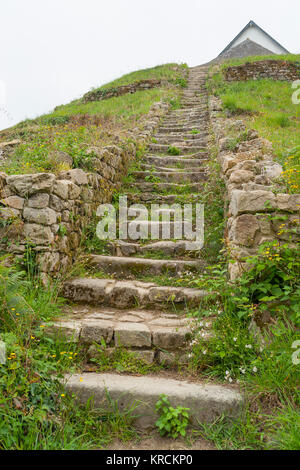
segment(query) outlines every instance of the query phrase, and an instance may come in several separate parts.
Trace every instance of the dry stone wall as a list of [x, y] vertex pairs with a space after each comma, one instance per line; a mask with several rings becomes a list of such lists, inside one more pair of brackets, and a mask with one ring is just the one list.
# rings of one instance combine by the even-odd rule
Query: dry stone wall
[[264, 61], [258, 61], [250, 63], [248, 62], [242, 65], [228, 67], [224, 70], [224, 74], [226, 81], [240, 81], [264, 79], [272, 79], [282, 81], [292, 81], [300, 79], [300, 67], [298, 63], [275, 60], [268, 60]]
[[218, 149], [218, 156], [221, 167], [221, 171], [226, 185], [226, 233], [227, 247], [231, 255], [233, 262], [229, 264], [229, 272], [231, 280], [236, 279], [249, 265], [246, 260], [257, 253], [259, 247], [263, 242], [276, 240], [279, 244], [288, 243], [292, 246], [300, 241], [300, 194], [286, 194], [278, 179], [282, 172], [282, 167], [273, 160], [272, 144], [259, 136], [255, 130], [247, 130], [243, 121], [230, 118], [224, 118], [222, 112], [222, 104], [220, 100], [212, 96], [209, 103], [211, 123], [215, 136]]
[[[36, 259], [42, 273], [53, 275], [59, 271], [65, 272], [74, 260], [84, 227], [90, 222], [93, 212], [99, 204], [110, 202], [115, 189], [119, 188], [123, 177], [126, 173], [129, 163], [136, 155], [136, 144], [130, 143], [124, 148], [113, 145], [104, 147], [91, 147], [88, 151], [91, 155], [91, 159], [95, 172], [86, 172], [79, 168], [63, 171], [56, 175], [49, 173], [10, 175], [0, 172], [0, 250], [19, 256], [23, 256], [29, 243], [36, 254]], [[168, 111], [168, 104], [161, 102], [153, 105], [148, 114], [142, 121], [142, 129], [137, 129], [136, 141], [143, 144], [158, 124], [162, 115]]]
[[133, 93], [157, 87], [162, 86], [166, 83], [161, 80], [155, 79], [149, 79], [145, 80], [141, 80], [130, 84], [117, 87], [113, 88], [93, 90], [87, 93], [83, 97], [83, 102], [98, 101], [124, 95], [124, 94]]

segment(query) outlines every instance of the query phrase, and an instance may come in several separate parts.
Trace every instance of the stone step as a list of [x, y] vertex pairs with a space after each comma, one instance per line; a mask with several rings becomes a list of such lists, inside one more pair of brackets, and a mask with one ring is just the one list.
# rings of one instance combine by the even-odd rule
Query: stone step
[[198, 425], [199, 422], [212, 423], [224, 414], [236, 419], [242, 411], [243, 399], [241, 394], [235, 389], [228, 386], [205, 383], [190, 382], [185, 380], [178, 380], [156, 376], [142, 376], [122, 375], [115, 373], [82, 373], [65, 377], [66, 388], [69, 393], [75, 395], [80, 403], [85, 404], [92, 398], [93, 407], [114, 411], [114, 403], [118, 402], [118, 410], [125, 411], [134, 407], [134, 415], [138, 416], [135, 421], [135, 426], [144, 430], [154, 428], [158, 416], [155, 410], [155, 406], [161, 394], [167, 395], [173, 407], [181, 406], [189, 408], [189, 414], [192, 425]]
[[159, 275], [168, 274], [168, 276], [177, 276], [184, 272], [202, 272], [206, 264], [200, 260], [193, 261], [189, 260], [174, 260], [154, 259], [127, 257], [109, 256], [95, 255], [91, 255], [89, 262], [89, 265], [95, 269], [99, 270], [108, 274], [112, 274], [116, 276], [124, 278], [124, 276], [131, 277], [136, 274], [153, 275]]
[[158, 128], [156, 132], [163, 134], [184, 133], [195, 130], [195, 129], [199, 131], [199, 133], [202, 133], [202, 135], [208, 135], [207, 128], [207, 126], [203, 126], [202, 124], [194, 127], [192, 126], [186, 126], [168, 127], [163, 125]]
[[181, 104], [182, 109], [207, 109], [207, 102], [202, 102], [202, 103], [198, 101], [192, 101], [190, 102], [186, 101], [182, 101]]
[[208, 110], [203, 108], [204, 109], [191, 109], [189, 110], [181, 109], [177, 112], [174, 111], [173, 113], [169, 115], [165, 118], [164, 122], [173, 121], [179, 119], [184, 119], [188, 121], [194, 118], [203, 119], [209, 120], [208, 119], [209, 117]]
[[141, 183], [136, 182], [131, 184], [132, 188], [135, 188], [141, 192], [151, 192], [162, 193], [171, 191], [175, 193], [180, 194], [189, 192], [195, 192], [200, 193], [203, 189], [203, 183], [190, 183], [184, 184], [170, 183], [166, 183], [162, 182], [156, 183], [141, 182]]
[[200, 124], [204, 125], [204, 123], [207, 127], [208, 123], [208, 114], [201, 116], [196, 116], [185, 118], [186, 117], [180, 118], [181, 117], [175, 118], [169, 118], [164, 121], [164, 126], [169, 127], [179, 127], [188, 126], [193, 128], [199, 126]]
[[[184, 154], [188, 154], [207, 150], [206, 146], [200, 146], [195, 144], [191, 145], [186, 144], [182, 144], [176, 146], [180, 152]], [[170, 146], [168, 145], [151, 143], [148, 147], [150, 151], [160, 153], [168, 153], [169, 148]]]
[[[140, 166], [142, 170], [147, 170], [159, 172], [171, 172], [175, 173], [181, 171], [182, 169], [183, 168], [175, 167], [163, 167], [157, 166], [152, 164], [152, 165], [142, 163]], [[186, 172], [197, 172], [204, 171], [203, 167], [195, 166], [193, 167], [191, 166], [183, 169]]]
[[177, 241], [166, 240], [155, 242], [151, 242], [144, 245], [135, 242], [128, 242], [121, 240], [117, 240], [116, 242], [112, 242], [108, 245], [111, 255], [116, 256], [123, 256], [127, 257], [132, 255], [150, 253], [148, 252], [154, 253], [158, 252], [163, 253], [167, 256], [185, 256], [190, 253], [190, 245], [183, 240]]
[[198, 308], [208, 296], [207, 292], [203, 290], [189, 288], [179, 287], [159, 286], [154, 283], [144, 282], [133, 280], [123, 280], [88, 278], [80, 278], [68, 281], [64, 285], [62, 291], [63, 296], [72, 302], [81, 303], [98, 306], [107, 306], [122, 309], [136, 307], [149, 309], [156, 308], [186, 308], [193, 307]]
[[[178, 194], [161, 195], [157, 193], [144, 192], [142, 193], [132, 193], [128, 194], [128, 201], [131, 203], [139, 203], [148, 204], [152, 203], [163, 204], [172, 204], [178, 201], [182, 196]], [[193, 202], [200, 200], [200, 194], [190, 194], [191, 199], [194, 195]], [[183, 196], [186, 198], [186, 195]]]
[[188, 115], [189, 116], [185, 115], [170, 116], [164, 120], [163, 125], [164, 126], [170, 126], [168, 127], [176, 126], [174, 127], [183, 126], [193, 126], [193, 127], [201, 125], [207, 125], [209, 121], [208, 120], [208, 115], [209, 114], [201, 112], [203, 113], [195, 113]]
[[208, 156], [206, 153], [206, 157], [200, 158], [189, 158], [182, 156], [160, 156], [150, 155], [145, 157], [144, 160], [147, 164], [161, 166], [165, 166], [176, 167], [176, 165], [181, 165], [185, 168], [191, 168], [196, 166], [200, 166], [208, 160]]
[[177, 132], [173, 133], [167, 132], [160, 132], [152, 136], [153, 139], [169, 139], [174, 141], [175, 140], [181, 139], [186, 140], [184, 139], [191, 140], [197, 140], [195, 141], [202, 140], [207, 140], [208, 135], [207, 131], [205, 134], [205, 132], [197, 131], [197, 133], [193, 133]]
[[175, 146], [175, 147], [183, 145], [186, 146], [193, 146], [195, 145], [203, 147], [207, 146], [208, 142], [207, 139], [200, 135], [199, 135], [197, 139], [184, 137], [179, 135], [178, 136], [162, 135], [160, 136], [156, 136], [154, 137], [155, 141], [155, 143], [153, 139], [153, 143], [160, 145]]
[[184, 171], [172, 172], [164, 171], [166, 172], [135, 171], [131, 173], [136, 179], [136, 181], [145, 181], [145, 178], [151, 176], [155, 178], [159, 178], [161, 183], [164, 181], [178, 183], [192, 182], [207, 181], [207, 176], [204, 169], [202, 171], [194, 172], [188, 172]]
[[196, 112], [199, 113], [203, 112], [208, 111], [208, 107], [206, 102], [205, 104], [199, 104], [188, 107], [185, 107], [174, 110], [169, 114], [174, 116], [178, 115], [189, 115]]
[[[193, 334], [193, 319], [179, 313], [168, 313], [158, 310], [125, 309], [103, 308], [76, 305], [67, 310], [63, 317], [46, 326], [45, 332], [49, 336], [58, 336], [70, 342], [81, 343], [86, 349], [95, 343], [100, 345], [104, 342], [109, 349], [107, 353], [111, 354], [113, 348], [123, 347], [128, 348], [140, 348], [131, 350], [145, 355], [148, 360], [152, 357], [151, 363], [156, 362], [160, 363], [162, 358], [155, 352], [161, 349], [183, 355], [182, 347], [187, 347], [187, 343]], [[211, 328], [214, 317], [205, 320], [201, 329], [201, 338], [207, 342], [212, 336]], [[96, 356], [93, 350], [89, 352], [89, 357]]]

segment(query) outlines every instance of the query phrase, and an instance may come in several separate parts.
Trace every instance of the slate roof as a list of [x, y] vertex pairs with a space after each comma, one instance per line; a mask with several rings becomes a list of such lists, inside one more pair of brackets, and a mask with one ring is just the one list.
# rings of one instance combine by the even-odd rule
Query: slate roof
[[[255, 27], [268, 37], [275, 43], [284, 50], [286, 54], [290, 53], [278, 42], [273, 38], [265, 31], [260, 27], [252, 20], [241, 30], [241, 31], [226, 47], [219, 55], [219, 57], [224, 55], [228, 50], [232, 48], [232, 46], [237, 39], [248, 29], [251, 27]], [[252, 55], [261, 55], [259, 54], [249, 54]], [[265, 53], [262, 55], [266, 55]]]
[[250, 56], [254, 56], [275, 55], [275, 53], [265, 48], [259, 44], [247, 38], [246, 40], [234, 47], [227, 50], [218, 56], [220, 58], [237, 58]]

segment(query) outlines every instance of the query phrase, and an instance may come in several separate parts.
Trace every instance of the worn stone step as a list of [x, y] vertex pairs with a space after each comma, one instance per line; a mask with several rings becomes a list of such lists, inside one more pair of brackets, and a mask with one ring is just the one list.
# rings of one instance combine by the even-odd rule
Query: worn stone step
[[141, 169], [146, 170], [160, 172], [172, 172], [174, 173], [179, 172], [184, 170], [186, 172], [196, 172], [204, 171], [206, 170], [202, 167], [196, 166], [192, 167], [192, 166], [184, 168], [183, 165], [176, 167], [163, 167], [157, 166], [153, 164], [152, 165], [144, 163], [143, 162], [140, 166]]
[[183, 115], [171, 116], [168, 118], [163, 122], [163, 126], [176, 126], [174, 127], [183, 126], [203, 126], [208, 124], [208, 115], [206, 112], [196, 113], [197, 112], [187, 115]]
[[195, 145], [204, 147], [208, 144], [208, 140], [202, 136], [199, 136], [198, 139], [186, 138], [179, 135], [177, 136], [168, 136], [154, 137], [156, 145], [157, 144], [162, 145], [175, 146], [175, 147], [183, 145], [188, 146], [193, 146]]
[[170, 113], [170, 115], [175, 116], [182, 115], [186, 115], [188, 116], [194, 113], [198, 113], [198, 114], [206, 112], [208, 112], [208, 108], [207, 104], [199, 104], [190, 107], [186, 107], [180, 108], [176, 110], [172, 111], [172, 113]]
[[206, 263], [200, 260], [193, 261], [189, 260], [174, 260], [154, 259], [127, 257], [92, 255], [89, 261], [89, 265], [96, 269], [109, 274], [113, 274], [117, 277], [131, 276], [135, 274], [156, 275], [167, 274], [170, 276], [177, 276], [183, 272], [187, 271], [190, 272], [202, 272]]
[[68, 281], [63, 286], [62, 293], [65, 298], [73, 302], [99, 306], [108, 306], [116, 308], [130, 308], [138, 306], [141, 308], [171, 308], [175, 305], [179, 308], [194, 307], [198, 307], [207, 299], [208, 295], [207, 291], [196, 289], [179, 287], [159, 286], [154, 283], [143, 282], [135, 280], [125, 280], [127, 281], [108, 279], [86, 278], [80, 278]]
[[[181, 153], [186, 154], [193, 153], [201, 151], [205, 151], [207, 150], [206, 146], [200, 146], [195, 144], [191, 145], [185, 144], [181, 144], [176, 146]], [[148, 147], [150, 151], [156, 152], [159, 153], [168, 153], [169, 148], [170, 146], [169, 145], [161, 144], [157, 144], [151, 143]]]
[[161, 132], [152, 136], [153, 139], [168, 139], [172, 141], [180, 139], [187, 140], [203, 140], [207, 141], [208, 133], [203, 133], [205, 132], [198, 131], [198, 133], [189, 133], [181, 132], [169, 133], [165, 132], [165, 133]]
[[194, 101], [196, 102], [191, 101], [191, 102], [186, 101], [182, 101], [181, 104], [182, 109], [203, 109], [207, 108], [207, 102], [200, 102]]
[[178, 165], [186, 169], [196, 167], [201, 167], [208, 159], [208, 154], [203, 154], [203, 158], [188, 158], [184, 156], [168, 156], [170, 155], [163, 156], [149, 155], [144, 158], [145, 163], [146, 161], [148, 165], [167, 166], [178, 168]]
[[208, 121], [209, 117], [208, 109], [194, 110], [179, 109], [179, 110], [175, 112], [175, 110], [173, 113], [166, 116], [164, 122], [173, 121], [179, 119], [188, 121], [196, 117], [200, 119], [204, 119]]
[[197, 130], [205, 136], [208, 135], [207, 128], [207, 126], [202, 124], [200, 126], [199, 123], [196, 127], [190, 126], [177, 126], [171, 127], [165, 126], [163, 125], [158, 128], [156, 132], [160, 134], [161, 133], [162, 134], [185, 133], [190, 132], [196, 129]]
[[209, 115], [208, 110], [203, 108], [201, 109], [192, 109], [188, 110], [184, 109], [181, 109], [171, 114], [166, 117], [164, 122], [173, 121], [177, 120], [178, 119], [184, 119], [187, 121], [191, 120], [192, 118], [207, 119], [208, 119]]
[[204, 169], [201, 170], [203, 171], [193, 172], [180, 171], [176, 172], [167, 172], [169, 171], [162, 172], [152, 171], [154, 172], [146, 171], [135, 171], [131, 174], [136, 178], [137, 181], [145, 181], [145, 178], [152, 176], [154, 178], [159, 178], [161, 182], [165, 181], [179, 183], [192, 182], [207, 181], [207, 176]]
[[[152, 203], [165, 204], [172, 204], [178, 201], [182, 196], [179, 194], [172, 194], [164, 195], [156, 193], [146, 192], [140, 193], [132, 193], [128, 194], [128, 201], [131, 203], [139, 203], [148, 204]], [[193, 198], [193, 201], [197, 201], [200, 200], [200, 194], [194, 193], [196, 194], [190, 194], [190, 197]], [[186, 195], [183, 196], [186, 198]]]
[[192, 426], [202, 422], [211, 423], [225, 414], [233, 418], [237, 418], [241, 412], [243, 401], [242, 395], [236, 390], [228, 386], [208, 383], [201, 383], [151, 376], [130, 376], [111, 373], [83, 373], [65, 377], [67, 391], [76, 396], [79, 402], [86, 404], [90, 398], [95, 407], [113, 411], [113, 405], [117, 402], [119, 411], [125, 411], [134, 406], [134, 415], [138, 416], [135, 421], [135, 426], [144, 430], [154, 428], [158, 416], [155, 410], [155, 406], [161, 394], [167, 395], [173, 407], [181, 406], [189, 408], [189, 414]]
[[140, 182], [142, 183], [134, 182], [131, 186], [142, 192], [153, 192], [162, 193], [171, 191], [178, 194], [190, 192], [195, 192], [200, 193], [203, 189], [203, 183], [194, 183], [180, 184], [168, 182], [169, 183], [162, 182], [156, 183]]
[[[45, 325], [45, 332], [47, 336], [58, 337], [67, 342], [80, 343], [88, 352], [89, 357], [97, 358], [97, 348], [90, 348], [91, 345], [97, 344], [102, 346], [101, 350], [109, 355], [117, 348], [124, 347], [132, 352], [136, 352], [149, 363], [162, 363], [165, 358], [170, 366], [173, 358], [173, 364], [177, 354], [187, 357], [188, 343], [193, 335], [194, 328], [200, 329], [194, 320], [181, 313], [168, 313], [158, 310], [122, 309], [92, 307], [87, 305], [75, 305], [65, 311], [64, 316], [51, 323]], [[213, 335], [212, 328], [213, 316], [202, 322], [201, 337], [204, 343], [210, 340]], [[165, 354], [159, 354], [159, 351], [170, 353], [169, 359]], [[106, 348], [102, 347], [105, 341]]]
[[165, 120], [164, 122], [164, 126], [169, 127], [177, 127], [188, 126], [193, 128], [199, 126], [201, 122], [203, 126], [206, 125], [207, 127], [208, 123], [208, 114], [204, 114], [206, 115], [194, 116], [188, 118], [182, 117], [184, 118], [177, 117], [179, 118], [170, 118]]
[[134, 242], [128, 242], [121, 240], [117, 240], [116, 242], [112, 242], [107, 246], [113, 256], [127, 256], [127, 257], [132, 255], [150, 253], [148, 252], [154, 253], [158, 252], [163, 253], [167, 256], [185, 256], [190, 253], [190, 242], [188, 245], [185, 240], [174, 241], [170, 240], [166, 240], [155, 242], [150, 242], [144, 245]]

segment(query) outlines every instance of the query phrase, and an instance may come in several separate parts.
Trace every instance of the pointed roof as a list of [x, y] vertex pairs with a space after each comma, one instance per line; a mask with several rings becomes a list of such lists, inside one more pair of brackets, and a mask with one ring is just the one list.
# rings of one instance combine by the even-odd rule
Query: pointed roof
[[231, 48], [222, 53], [219, 57], [226, 59], [235, 58], [247, 57], [253, 55], [258, 56], [275, 55], [275, 53], [265, 48], [259, 44], [247, 38], [246, 40]]
[[247, 30], [251, 28], [255, 28], [263, 35], [269, 40], [274, 43], [277, 47], [278, 48], [282, 49], [282, 52], [288, 54], [289, 52], [278, 42], [273, 38], [265, 31], [261, 28], [252, 20], [241, 30], [241, 31], [225, 48], [219, 55], [219, 57], [225, 55], [230, 49], [234, 47], [235, 44]]

